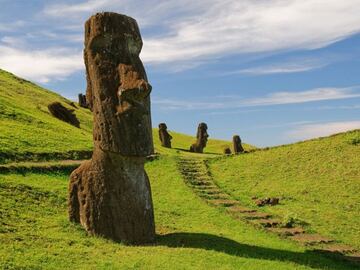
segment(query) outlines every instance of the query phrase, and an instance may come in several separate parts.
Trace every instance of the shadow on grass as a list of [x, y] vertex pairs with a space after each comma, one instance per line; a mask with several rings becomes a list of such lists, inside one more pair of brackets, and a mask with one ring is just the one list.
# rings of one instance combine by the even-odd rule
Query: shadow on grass
[[[197, 154], [193, 152], [190, 152], [190, 150], [182, 148], [176, 148], [174, 147], [173, 149], [180, 151], [192, 153]], [[219, 153], [209, 152], [203, 151], [205, 152], [201, 154], [209, 154], [218, 155], [222, 155]]]
[[195, 248], [220, 252], [235, 256], [258, 259], [278, 261], [288, 262], [292, 262], [297, 264], [319, 269], [331, 269], [335, 270], [352, 269], [358, 269], [355, 265], [345, 261], [339, 256], [326, 256], [313, 251], [297, 252], [282, 250], [268, 248], [239, 243], [230, 239], [209, 234], [197, 233], [170, 233], [172, 234], [160, 235], [157, 236], [157, 244], [169, 247]]

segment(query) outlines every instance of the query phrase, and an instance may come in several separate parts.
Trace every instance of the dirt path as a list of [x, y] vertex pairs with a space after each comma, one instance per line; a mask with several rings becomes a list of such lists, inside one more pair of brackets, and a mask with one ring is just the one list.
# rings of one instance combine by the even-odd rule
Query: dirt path
[[187, 158], [180, 158], [178, 162], [178, 167], [183, 177], [186, 184], [201, 198], [214, 207], [220, 207], [225, 208], [226, 212], [234, 218], [243, 220], [259, 228], [264, 229], [269, 232], [278, 234], [280, 236], [297, 242], [307, 247], [312, 250], [327, 254], [335, 255], [344, 259], [360, 263], [360, 252], [350, 246], [341, 243], [333, 239], [314, 233], [310, 233], [300, 226], [290, 227], [284, 227], [281, 221], [282, 217], [275, 217], [270, 214], [262, 212], [242, 206], [240, 202], [234, 199], [228, 194], [219, 188], [214, 182], [203, 159]]

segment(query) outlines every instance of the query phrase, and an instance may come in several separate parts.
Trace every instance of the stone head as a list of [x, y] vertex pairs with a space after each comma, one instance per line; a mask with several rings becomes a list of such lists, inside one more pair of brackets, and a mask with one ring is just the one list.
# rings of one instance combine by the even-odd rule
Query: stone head
[[240, 139], [239, 135], [234, 135], [233, 138], [233, 142], [236, 143], [241, 143], [241, 139]]
[[159, 125], [159, 129], [162, 130], [167, 130], [167, 127], [165, 123], [160, 123]]
[[94, 144], [102, 149], [128, 156], [145, 156], [151, 154], [153, 150], [150, 111], [150, 98], [151, 86], [148, 82], [145, 70], [139, 56], [142, 46], [142, 41], [138, 25], [134, 19], [124, 15], [107, 12], [95, 14], [85, 23], [85, 42], [84, 55], [87, 77], [87, 96], [88, 104], [94, 115]]

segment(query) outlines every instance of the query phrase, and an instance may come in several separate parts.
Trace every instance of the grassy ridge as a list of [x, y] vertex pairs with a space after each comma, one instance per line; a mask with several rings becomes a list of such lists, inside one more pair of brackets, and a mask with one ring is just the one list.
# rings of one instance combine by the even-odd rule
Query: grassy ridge
[[[75, 159], [88, 158], [93, 146], [92, 141], [92, 113], [87, 109], [82, 108], [76, 105], [59, 95], [13, 75], [0, 69], [0, 126], [2, 127], [0, 135], [0, 163], [4, 163], [8, 161], [66, 159]], [[154, 129], [153, 134], [156, 152], [164, 154], [176, 154], [183, 149], [188, 150], [190, 145], [195, 141], [194, 137], [174, 132], [170, 132], [173, 137], [173, 147], [180, 149], [170, 150], [161, 147], [158, 137], [158, 130]], [[80, 129], [68, 124], [63, 122], [51, 116], [47, 109], [47, 105], [53, 102], [60, 102], [66, 107], [73, 110], [80, 122]], [[228, 142], [210, 139], [208, 145], [205, 151], [209, 153], [221, 154], [224, 146], [229, 144]]]
[[211, 171], [216, 181], [222, 188], [247, 205], [254, 206], [252, 198], [281, 197], [281, 204], [274, 207], [266, 207], [266, 211], [276, 214], [287, 219], [293, 219], [308, 223], [310, 228], [328, 236], [360, 248], [360, 205], [359, 201], [360, 179], [360, 129], [350, 132], [285, 146], [272, 148], [266, 151], [258, 151], [248, 154], [209, 161]]
[[[74, 108], [69, 101], [59, 95], [38, 86], [30, 82], [17, 77], [7, 72], [0, 70], [0, 126], [2, 127], [0, 135], [0, 157], [13, 156], [14, 152], [19, 159], [31, 157], [31, 154], [48, 153], [63, 153], [71, 151], [82, 151], [92, 149], [91, 132], [91, 127], [92, 117], [88, 110], [78, 107]], [[77, 117], [80, 121], [80, 129], [63, 122], [51, 116], [47, 109], [47, 105], [56, 101], [60, 102], [69, 109], [74, 109]]]
[[306, 251], [292, 242], [281, 239], [274, 235], [257, 230], [240, 221], [235, 220], [223, 213], [221, 209], [213, 208], [202, 201], [185, 185], [176, 166], [176, 157], [168, 155], [145, 165], [151, 182], [154, 202], [157, 236], [156, 245], [136, 247], [129, 247], [100, 238], [87, 236], [81, 227], [68, 222], [66, 212], [66, 203], [68, 174], [6, 174], [0, 175], [0, 209], [2, 218], [0, 224], [0, 269], [17, 269], [21, 268], [32, 269], [189, 269], [337, 269], [357, 269], [349, 264]]

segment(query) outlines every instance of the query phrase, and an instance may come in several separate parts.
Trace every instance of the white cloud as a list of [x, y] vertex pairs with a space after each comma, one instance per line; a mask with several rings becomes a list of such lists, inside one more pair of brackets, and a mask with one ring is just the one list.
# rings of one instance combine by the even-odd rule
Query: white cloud
[[3, 36], [0, 41], [10, 47], [21, 47], [25, 45], [25, 43], [24, 39], [14, 36]]
[[[244, 0], [240, 1], [230, 0], [206, 0], [195, 1], [185, 0], [181, 1], [171, 0], [161, 2], [154, 0], [143, 1], [137, 0], [126, 0], [118, 1], [102, 0], [98, 1], [90, 0], [81, 3], [73, 4], [59, 4], [47, 6], [44, 11], [45, 15], [55, 17], [71, 17], [82, 18], [77, 22], [82, 23], [92, 13], [104, 10], [110, 10], [130, 15], [138, 20], [141, 28], [152, 26], [157, 34], [145, 37], [142, 57], [146, 63], [155, 64], [161, 64], [170, 62], [190, 68], [197, 62], [218, 58], [226, 55], [282, 51], [280, 50], [312, 49], [326, 46], [360, 31], [360, 0], [349, 0], [345, 1], [333, 0], [314, 0], [310, 1], [296, 0]], [[292, 72], [304, 70], [304, 67], [289, 67], [285, 69], [278, 69], [271, 72]], [[193, 65], [183, 65], [183, 62], [192, 62]]]
[[82, 53], [78, 53], [61, 48], [57, 48], [42, 50], [22, 50], [0, 45], [0, 67], [17, 75], [37, 82], [46, 83], [53, 79], [63, 79], [75, 72], [83, 69], [84, 65], [82, 59]]
[[304, 72], [316, 69], [322, 68], [328, 65], [328, 63], [318, 61], [310, 60], [305, 60], [301, 62], [278, 63], [270, 65], [266, 65], [262, 66], [238, 70], [226, 73], [225, 75], [237, 74], [256, 75], [266, 75], [286, 73], [293, 73]]
[[315, 108], [318, 110], [340, 110], [338, 109], [345, 110], [351, 110], [360, 109], [360, 104], [356, 104], [354, 105], [350, 105], [334, 106], [323, 106]]
[[110, 3], [110, 1], [106, 0], [89, 0], [91, 1], [86, 1], [82, 3], [72, 4], [56, 4], [49, 6], [45, 7], [45, 11], [44, 9], [45, 14], [56, 17], [62, 17], [67, 16], [78, 15], [84, 13], [93, 12], [100, 9], [104, 7]]
[[148, 63], [163, 63], [175, 61], [180, 62], [184, 60], [194, 61], [234, 54], [269, 52], [283, 50], [320, 48], [342, 39], [360, 30], [360, 2], [356, 0], [352, 1], [343, 1], [331, 0], [326, 2], [322, 1], [277, 1], [217, 1], [209, 5], [207, 10], [203, 13], [183, 18], [172, 25], [170, 33], [165, 36], [145, 39], [144, 45], [143, 58]]
[[286, 137], [293, 139], [299, 140], [303, 140], [320, 137], [326, 136], [338, 133], [356, 129], [360, 129], [360, 121], [347, 121], [343, 122], [334, 122], [315, 124], [311, 124], [301, 125], [286, 134]]
[[[188, 101], [184, 100], [160, 99], [153, 99], [153, 104], [161, 109], [170, 110], [201, 110], [224, 109], [249, 107], [279, 105], [303, 103], [318, 101], [333, 100], [355, 98], [360, 97], [360, 92], [355, 92], [360, 87], [349, 87], [345, 88], [317, 88], [309, 90], [297, 92], [275, 92], [263, 97], [255, 98], [240, 98], [232, 97], [231, 99], [224, 97], [222, 101], [212, 102], [199, 102], [191, 100]], [[222, 98], [217, 97], [217, 101]]]
[[0, 31], [3, 32], [11, 32], [20, 28], [26, 25], [25, 21], [19, 20], [9, 23], [1, 23], [0, 21]]
[[248, 99], [244, 102], [249, 106], [260, 106], [269, 105], [292, 104], [310, 102], [316, 101], [331, 100], [353, 98], [360, 97], [360, 92], [354, 92], [355, 87], [349, 87], [347, 88], [318, 88], [310, 90], [299, 92], [281, 92], [273, 93], [265, 97], [261, 98]]
[[152, 98], [152, 104], [159, 107], [159, 108], [169, 110], [195, 110], [199, 109], [203, 110], [204, 109], [221, 109], [224, 107], [224, 103], [220, 102], [196, 102], [192, 101], [180, 100], [166, 99]]

